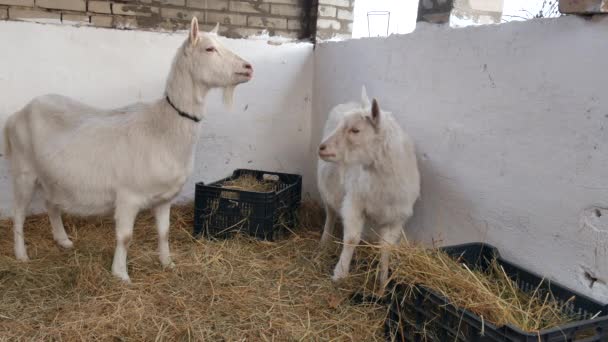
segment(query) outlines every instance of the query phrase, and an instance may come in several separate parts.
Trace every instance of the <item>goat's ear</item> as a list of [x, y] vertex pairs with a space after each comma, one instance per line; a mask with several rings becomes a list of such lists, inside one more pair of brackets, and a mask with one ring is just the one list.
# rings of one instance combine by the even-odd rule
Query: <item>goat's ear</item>
[[218, 34], [219, 28], [219, 21], [215, 26], [209, 33], [214, 34]]
[[196, 17], [193, 17], [191, 22], [190, 35], [189, 37], [191, 45], [195, 45], [198, 42], [199, 38], [199, 28], [198, 21]]
[[369, 105], [370, 107], [370, 101], [368, 96], [367, 95], [366, 87], [363, 84], [361, 94], [361, 103], [364, 108], [367, 108]]
[[379, 121], [380, 123], [380, 118], [381, 114], [380, 113], [380, 109], [377, 101], [375, 98], [372, 100], [371, 111], [371, 115], [372, 121], [377, 128]]

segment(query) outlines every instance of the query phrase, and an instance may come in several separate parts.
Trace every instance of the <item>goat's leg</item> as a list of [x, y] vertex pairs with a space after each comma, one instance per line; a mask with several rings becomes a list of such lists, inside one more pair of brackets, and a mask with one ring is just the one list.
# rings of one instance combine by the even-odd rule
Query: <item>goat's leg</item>
[[337, 281], [348, 276], [350, 265], [355, 248], [360, 242], [365, 221], [360, 210], [345, 202], [346, 206], [342, 208], [343, 223], [344, 229], [344, 237], [343, 241], [344, 243], [340, 257], [333, 274], [332, 279], [333, 281]]
[[160, 261], [163, 267], [170, 268], [174, 268], [175, 266], [171, 259], [169, 247], [169, 243], [168, 239], [170, 226], [170, 210], [171, 204], [168, 202], [163, 204], [156, 206], [153, 210], [156, 221], [157, 228], [158, 234], [158, 249]]
[[58, 207], [46, 200], [46, 206], [49, 217], [50, 223], [52, 228], [52, 232], [54, 240], [56, 241], [58, 245], [64, 248], [73, 248], [73, 242], [71, 241], [66, 233], [62, 220], [61, 213]]
[[380, 251], [381, 255], [380, 260], [380, 268], [379, 277], [382, 293], [387, 283], [389, 270], [390, 256], [390, 248], [398, 244], [403, 234], [403, 228], [401, 224], [396, 224], [392, 226], [384, 227], [381, 232]]
[[336, 220], [336, 212], [326, 204], [325, 207], [326, 216], [325, 221], [324, 228], [320, 242], [321, 246], [323, 247], [327, 246], [332, 239], [334, 231]]
[[14, 172], [14, 214], [13, 218], [14, 246], [15, 257], [21, 261], [25, 261], [29, 260], [24, 239], [24, 224], [26, 213], [29, 207], [36, 185], [36, 178], [34, 174], [30, 172]]
[[127, 251], [132, 238], [134, 222], [139, 210], [138, 207], [126, 201], [122, 201], [118, 200], [116, 204], [115, 214], [117, 243], [112, 266], [112, 271], [113, 275], [128, 283], [130, 282], [130, 280], [127, 269]]

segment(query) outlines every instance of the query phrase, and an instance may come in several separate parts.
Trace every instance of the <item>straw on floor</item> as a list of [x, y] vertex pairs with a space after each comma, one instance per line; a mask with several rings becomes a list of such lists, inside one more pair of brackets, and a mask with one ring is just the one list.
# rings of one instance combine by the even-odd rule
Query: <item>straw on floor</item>
[[336, 257], [336, 251], [318, 252], [319, 210], [305, 210], [302, 216], [316, 231], [302, 227], [289, 239], [274, 243], [241, 238], [219, 241], [193, 240], [190, 236], [193, 215], [191, 205], [172, 208], [171, 248], [177, 268], [173, 270], [162, 270], [156, 254], [156, 233], [153, 219], [148, 212], [140, 214], [135, 229], [135, 235], [129, 251], [129, 269], [133, 284], [125, 285], [115, 280], [109, 272], [115, 244], [112, 218], [85, 219], [65, 217], [66, 229], [75, 242], [74, 250], [64, 251], [54, 245], [47, 216], [39, 215], [28, 218], [26, 225], [26, 240], [31, 261], [27, 263], [16, 262], [12, 254], [12, 233], [8, 219], [0, 223], [0, 340], [171, 340], [316, 340], [382, 340], [382, 325], [387, 309], [377, 304], [354, 305], [349, 302], [353, 282], [334, 285], [330, 280], [330, 272]]
[[[302, 340], [383, 340], [383, 323], [387, 313], [386, 306], [374, 303], [354, 304], [349, 300], [354, 291], [369, 293], [377, 290], [376, 275], [377, 247], [359, 247], [355, 256], [351, 277], [335, 285], [329, 279], [340, 248], [338, 242], [328, 251], [319, 251], [318, 242], [322, 216], [319, 207], [306, 202], [299, 214], [300, 225], [289, 238], [272, 243], [241, 237], [220, 241], [196, 240], [191, 237], [193, 210], [191, 205], [173, 207], [172, 212], [171, 248], [177, 268], [173, 270], [162, 270], [157, 259], [155, 222], [148, 212], [142, 213], [136, 222], [135, 235], [129, 253], [129, 269], [133, 284], [125, 285], [115, 280], [109, 272], [114, 249], [114, 225], [110, 217], [85, 219], [65, 217], [66, 229], [75, 242], [75, 249], [68, 251], [58, 249], [52, 239], [48, 218], [44, 215], [31, 216], [26, 222], [26, 240], [31, 261], [27, 263], [16, 262], [12, 254], [12, 236], [9, 220], [0, 221], [0, 340], [110, 340]], [[392, 250], [392, 278], [398, 282], [426, 285], [449, 298], [456, 304], [484, 317], [485, 321], [500, 325], [510, 323], [529, 331], [560, 325], [572, 319], [563, 315], [558, 304], [548, 295], [534, 296], [518, 291], [497, 266], [490, 275], [465, 268], [443, 253], [405, 243]]]

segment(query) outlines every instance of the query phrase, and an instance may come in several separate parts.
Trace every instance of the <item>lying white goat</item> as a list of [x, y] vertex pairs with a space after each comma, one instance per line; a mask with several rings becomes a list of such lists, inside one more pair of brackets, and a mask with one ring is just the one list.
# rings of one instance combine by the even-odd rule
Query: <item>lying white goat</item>
[[364, 236], [371, 241], [379, 241], [381, 246], [380, 281], [384, 285], [388, 277], [389, 252], [385, 246], [397, 244], [402, 237], [404, 224], [412, 216], [414, 204], [419, 196], [420, 180], [413, 142], [403, 131], [391, 114], [380, 110], [378, 103], [375, 98], [371, 104], [363, 87], [361, 103], [350, 103], [338, 105], [331, 111], [324, 130], [324, 142], [319, 146], [318, 184], [326, 211], [326, 220], [321, 243], [326, 244], [331, 240], [337, 213], [341, 215], [344, 227], [344, 244], [339, 261], [335, 268], [332, 280], [337, 281], [347, 276], [354, 250]]
[[135, 218], [139, 211], [145, 208], [153, 208], [158, 231], [160, 261], [164, 267], [173, 267], [168, 241], [170, 205], [183, 186], [193, 167], [195, 145], [199, 136], [201, 119], [204, 113], [205, 97], [210, 89], [220, 87], [230, 96], [235, 86], [251, 80], [253, 70], [250, 64], [222, 46], [216, 36], [218, 26], [210, 33], [199, 33], [197, 19], [193, 18], [189, 36], [176, 53], [168, 78], [164, 98], [151, 103], [140, 103], [109, 111], [100, 110], [59, 95], [48, 95], [35, 98], [20, 111], [10, 116], [5, 126], [6, 154], [10, 161], [14, 187], [14, 245], [16, 258], [24, 261], [28, 260], [24, 239], [23, 224], [28, 206], [36, 189], [41, 189], [45, 199], [54, 238], [61, 247], [69, 248], [74, 245], [66, 233], [61, 218], [62, 211], [78, 215], [94, 215], [114, 211], [117, 243], [111, 273], [129, 283], [126, 260]]

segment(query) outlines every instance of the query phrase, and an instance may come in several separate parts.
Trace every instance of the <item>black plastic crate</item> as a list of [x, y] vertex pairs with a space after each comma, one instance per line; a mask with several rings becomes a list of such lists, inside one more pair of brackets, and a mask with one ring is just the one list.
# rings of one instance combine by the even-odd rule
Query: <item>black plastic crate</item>
[[390, 303], [389, 314], [385, 322], [385, 330], [387, 341], [433, 341], [442, 342], [446, 341], [471, 342], [501, 341], [544, 342], [570, 341], [587, 342], [608, 342], [608, 307], [586, 296], [577, 293], [561, 285], [543, 278], [501, 258], [497, 249], [490, 245], [481, 243], [466, 244], [441, 248], [446, 252], [461, 261], [469, 267], [487, 270], [491, 260], [495, 258], [510, 278], [514, 280], [520, 289], [530, 292], [538, 288], [540, 293], [550, 292], [556, 300], [565, 303], [574, 297], [565, 308], [569, 314], [576, 318], [576, 322], [534, 333], [525, 332], [516, 327], [509, 325], [499, 327], [481, 320], [477, 315], [453, 305], [445, 298], [424, 286], [419, 286], [412, 288], [405, 285], [397, 285]]
[[[228, 238], [237, 232], [272, 241], [284, 234], [286, 227], [293, 228], [296, 223], [296, 211], [300, 204], [301, 200], [302, 177], [300, 175], [245, 169], [236, 169], [231, 176], [207, 185], [201, 182], [197, 183], [195, 191], [194, 230], [193, 235], [217, 238]], [[267, 192], [257, 192], [225, 188], [221, 185], [226, 181], [238, 178], [243, 175], [253, 175], [259, 180], [268, 180], [277, 182], [275, 191]]]

